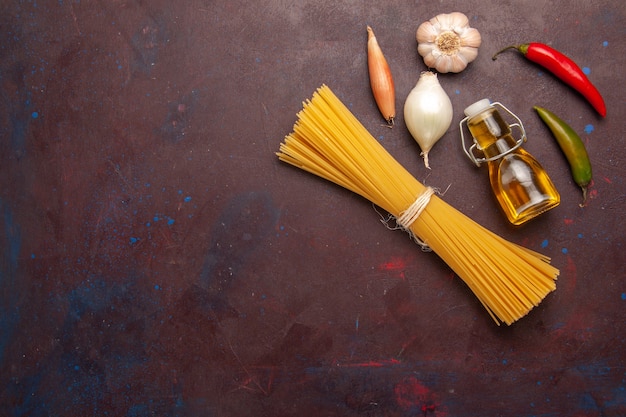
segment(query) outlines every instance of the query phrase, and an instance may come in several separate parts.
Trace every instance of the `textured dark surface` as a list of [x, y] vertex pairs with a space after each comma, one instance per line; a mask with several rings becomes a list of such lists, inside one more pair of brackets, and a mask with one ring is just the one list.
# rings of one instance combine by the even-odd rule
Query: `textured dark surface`
[[[0, 415], [9, 416], [622, 416], [626, 415], [626, 299], [624, 231], [625, 190], [624, 85], [626, 9], [622, 1], [420, 1], [347, 2], [341, 1], [55, 1], [5, 1], [0, 8], [0, 221]], [[277, 161], [274, 152], [292, 127], [301, 104], [322, 83], [328, 84], [381, 143], [420, 180], [447, 191], [444, 200], [507, 239], [549, 255], [561, 272], [556, 291], [516, 325], [497, 327], [474, 296], [437, 256], [420, 250], [406, 235], [385, 229], [372, 205], [347, 191]], [[461, 151], [458, 128], [464, 107], [485, 96], [504, 103], [522, 119], [530, 137], [526, 148], [546, 167], [562, 196], [561, 206], [519, 229], [509, 226], [492, 197], [485, 168], [475, 168]], [[416, 53], [415, 30], [423, 20], [454, 10], [465, 12], [484, 38], [478, 59], [460, 74], [439, 76], [456, 112], [452, 127], [430, 154], [431, 172], [423, 168], [418, 148], [404, 127], [401, 106], [425, 65]], [[602, 120], [582, 98], [545, 71], [511, 51], [493, 62], [490, 55], [505, 45], [532, 41], [547, 43], [569, 55], [584, 68], [605, 97], [609, 114]], [[595, 172], [588, 207], [578, 207], [581, 196], [553, 139], [532, 109], [533, 104], [551, 109], [579, 132], [587, 146]], [[373, 26], [396, 80], [398, 117], [395, 129], [385, 128], [369, 91], [365, 49], [367, 24]]]

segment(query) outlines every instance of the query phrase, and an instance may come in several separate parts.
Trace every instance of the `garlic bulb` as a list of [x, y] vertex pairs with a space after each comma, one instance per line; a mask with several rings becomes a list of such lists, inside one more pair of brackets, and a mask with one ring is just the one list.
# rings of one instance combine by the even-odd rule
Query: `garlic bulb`
[[433, 146], [446, 132], [451, 125], [453, 114], [452, 102], [441, 86], [435, 73], [429, 71], [421, 72], [419, 80], [407, 97], [404, 107], [404, 120], [409, 131], [421, 148], [425, 166], [430, 169], [428, 158], [428, 154]]
[[457, 73], [461, 71], [477, 57], [478, 48], [481, 44], [481, 36], [478, 30], [470, 27], [468, 17], [459, 11], [448, 14], [440, 14], [419, 26], [416, 35], [419, 54], [424, 58], [424, 62], [429, 68], [433, 68], [442, 73], [452, 72]]

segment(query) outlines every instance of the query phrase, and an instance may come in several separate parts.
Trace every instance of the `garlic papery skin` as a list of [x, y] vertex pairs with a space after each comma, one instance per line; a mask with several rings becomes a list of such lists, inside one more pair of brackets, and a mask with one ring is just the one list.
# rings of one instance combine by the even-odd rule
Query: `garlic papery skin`
[[421, 148], [425, 166], [430, 169], [428, 157], [429, 152], [436, 142], [444, 135], [451, 125], [453, 114], [453, 107], [449, 97], [441, 86], [436, 73], [426, 71], [421, 73], [418, 81], [407, 97], [404, 106], [404, 119], [408, 130]]
[[425, 64], [441, 73], [446, 73], [450, 72], [457, 73], [466, 68], [468, 64], [476, 58], [482, 41], [481, 36], [477, 29], [470, 27], [468, 17], [459, 11], [448, 14], [441, 14], [423, 23], [418, 27], [416, 35], [418, 46], [418, 53], [423, 57]]

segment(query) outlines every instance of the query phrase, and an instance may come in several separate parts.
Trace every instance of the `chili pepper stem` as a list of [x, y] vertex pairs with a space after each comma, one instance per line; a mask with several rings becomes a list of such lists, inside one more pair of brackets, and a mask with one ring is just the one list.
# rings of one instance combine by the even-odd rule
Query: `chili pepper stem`
[[587, 198], [587, 186], [581, 186], [581, 187], [583, 194], [583, 199], [582, 203], [579, 204], [579, 208], [580, 206], [581, 208], [586, 206]]
[[521, 47], [521, 45], [511, 45], [502, 49], [497, 52], [492, 56], [492, 60], [496, 60], [498, 55], [501, 53], [506, 51], [510, 49], [515, 49], [519, 51]]

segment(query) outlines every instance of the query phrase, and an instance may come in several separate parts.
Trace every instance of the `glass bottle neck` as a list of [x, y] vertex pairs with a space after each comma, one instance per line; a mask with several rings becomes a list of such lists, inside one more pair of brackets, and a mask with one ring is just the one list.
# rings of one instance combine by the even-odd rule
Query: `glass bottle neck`
[[516, 142], [514, 138], [510, 134], [502, 137], [496, 140], [486, 147], [482, 149], [484, 154], [487, 159], [491, 158], [496, 157], [505, 153], [515, 146]]
[[516, 140], [512, 137], [510, 127], [495, 108], [490, 108], [472, 117], [467, 121], [467, 125], [478, 146], [480, 147], [486, 158], [492, 158], [504, 153], [512, 148], [516, 145]]

